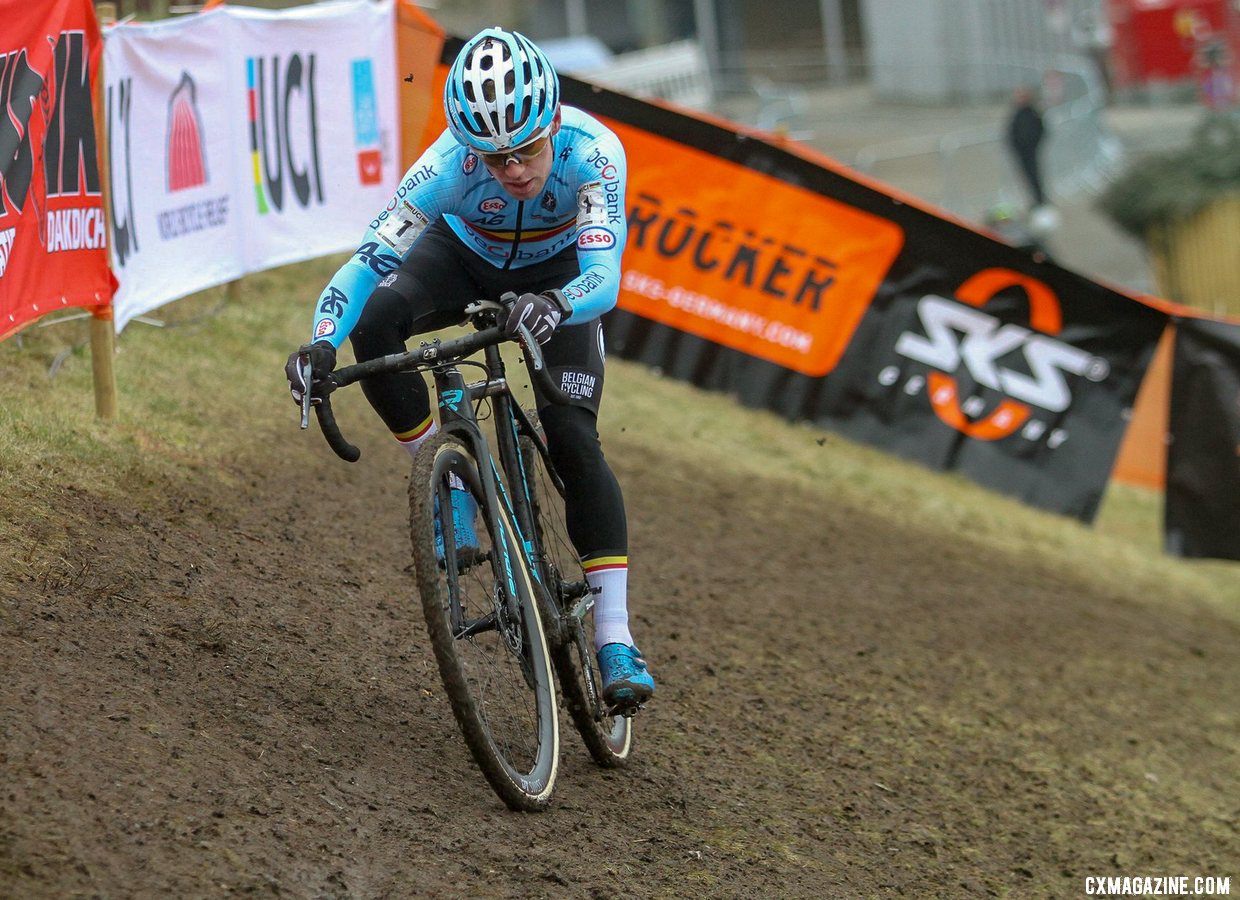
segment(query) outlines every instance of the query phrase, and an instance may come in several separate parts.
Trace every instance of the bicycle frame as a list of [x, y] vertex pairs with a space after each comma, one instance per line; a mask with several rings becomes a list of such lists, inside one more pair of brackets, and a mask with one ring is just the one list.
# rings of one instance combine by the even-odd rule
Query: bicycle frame
[[[593, 603], [588, 582], [544, 584], [546, 548], [540, 547], [520, 440], [527, 437], [547, 467], [554, 489], [563, 495], [564, 486], [552, 464], [546, 442], [510, 391], [499, 343], [503, 340], [498, 329], [482, 327], [495, 321], [494, 310], [501, 309], [497, 304], [480, 304], [470, 311], [476, 332], [454, 339], [424, 343], [417, 349], [348, 366], [329, 375], [330, 386], [315, 409], [323, 435], [337, 455], [350, 462], [360, 459], [360, 451], [342, 437], [331, 410], [330, 392], [374, 374], [429, 370], [434, 380], [442, 430], [450, 432], [469, 448], [479, 465], [480, 488], [495, 516], [489, 525], [497, 537], [504, 528], [498, 517], [507, 512], [518, 530], [517, 541], [535, 581], [535, 602], [539, 605], [548, 642], [555, 647], [573, 641], [584, 647], [584, 629], [565, 625], [569, 616], [581, 624]], [[531, 376], [551, 399], [566, 403], [568, 397], [548, 377], [539, 346], [527, 329], [521, 328], [521, 342]], [[484, 351], [486, 380], [468, 384], [459, 363], [480, 349]], [[491, 400], [495, 430], [495, 454], [477, 419], [475, 405], [485, 399]], [[596, 711], [600, 711], [599, 692], [592, 673], [586, 666], [587, 692]], [[503, 564], [509, 584], [509, 602], [516, 602], [512, 564], [507, 558]], [[494, 465], [497, 456], [504, 470], [501, 474]], [[307, 384], [311, 382], [307, 361], [305, 375]]]
[[[546, 442], [509, 390], [504, 362], [498, 345], [491, 344], [484, 349], [488, 378], [483, 382], [467, 383], [455, 361], [431, 367], [439, 406], [441, 429], [454, 435], [469, 447], [485, 470], [481, 486], [491, 507], [498, 515], [501, 507], [511, 516], [517, 527], [519, 542], [540, 596], [535, 599], [542, 607], [544, 628], [551, 644], [556, 647], [568, 639], [563, 622], [564, 614], [584, 616], [590, 606], [573, 609], [562, 609], [561, 585], [544, 584], [544, 569], [538, 558], [546, 551], [540, 546], [520, 440], [526, 437], [544, 460], [559, 492], [563, 487], [551, 463]], [[495, 426], [495, 454], [476, 417], [475, 405], [483, 399], [490, 399]], [[497, 457], [503, 470], [502, 475], [494, 468]], [[511, 563], [505, 559], [505, 573], [511, 574]], [[500, 522], [491, 522], [492, 527], [498, 529]]]

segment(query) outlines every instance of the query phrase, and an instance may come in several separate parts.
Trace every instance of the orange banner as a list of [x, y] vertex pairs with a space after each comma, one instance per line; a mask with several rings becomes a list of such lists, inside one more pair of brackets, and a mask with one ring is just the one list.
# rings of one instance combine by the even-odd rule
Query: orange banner
[[445, 36], [443, 29], [411, 0], [399, 0], [397, 7], [397, 70], [400, 81], [397, 93], [401, 114], [401, 155], [403, 168], [407, 169], [446, 126], [442, 101], [444, 80], [447, 68], [439, 63]]
[[685, 145], [615, 121], [603, 119], [622, 139], [628, 162], [628, 236], [620, 308], [809, 376], [823, 376], [834, 368], [904, 242], [902, 229], [894, 222]]
[[0, 339], [47, 313], [64, 307], [100, 307], [109, 304], [115, 286], [107, 261], [106, 230], [93, 101], [102, 41], [90, 0], [51, 0], [41, 3], [4, 3], [4, 33], [0, 43], [0, 146], [7, 149], [0, 161]]

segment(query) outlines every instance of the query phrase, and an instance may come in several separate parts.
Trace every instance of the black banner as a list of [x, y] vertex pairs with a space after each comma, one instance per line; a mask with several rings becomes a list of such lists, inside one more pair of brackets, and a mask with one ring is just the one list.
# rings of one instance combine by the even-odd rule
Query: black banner
[[1165, 514], [1165, 539], [1167, 552], [1187, 557], [1206, 557], [1240, 560], [1240, 325], [1188, 318], [1177, 320], [1169, 427], [1171, 441], [1168, 450]]
[[[1169, 316], [1140, 302], [913, 204], [805, 150], [772, 144], [719, 122], [696, 118], [564, 78], [565, 101], [622, 124], [679, 143], [894, 224], [904, 239], [836, 366], [825, 375], [808, 375], [621, 309], [607, 316], [608, 342], [619, 354], [700, 386], [732, 393], [746, 404], [815, 423], [937, 469], [957, 471], [982, 484], [1037, 506], [1090, 522], [1097, 511], [1138, 387]], [[820, 246], [792, 220], [747, 223], [756, 229], [782, 228], [788, 239], [827, 259], [837, 259], [838, 246]], [[696, 184], [663, 188], [665, 196], [651, 198], [670, 208], [679, 203], [693, 207], [700, 220], [710, 214], [703, 199], [679, 200], [672, 192], [696, 190]], [[744, 224], [744, 209], [730, 208], [725, 215]], [[629, 220], [633, 223], [639, 198], [629, 197]], [[631, 184], [642, 177], [630, 166]]]

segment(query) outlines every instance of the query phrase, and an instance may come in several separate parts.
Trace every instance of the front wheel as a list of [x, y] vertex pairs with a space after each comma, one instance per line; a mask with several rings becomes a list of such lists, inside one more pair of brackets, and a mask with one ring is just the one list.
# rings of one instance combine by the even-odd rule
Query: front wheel
[[473, 757], [495, 791], [510, 808], [529, 811], [543, 808], [549, 801], [559, 765], [557, 709], [548, 648], [534, 594], [533, 582], [509, 514], [494, 511], [486, 499], [477, 461], [467, 446], [451, 435], [440, 434], [420, 450], [414, 463], [409, 488], [413, 559], [429, 635], [449, 701]]

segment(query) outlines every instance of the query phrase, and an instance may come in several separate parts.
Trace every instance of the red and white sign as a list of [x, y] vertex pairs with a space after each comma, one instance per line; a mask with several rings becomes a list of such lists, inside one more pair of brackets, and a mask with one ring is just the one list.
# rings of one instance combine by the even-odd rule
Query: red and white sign
[[111, 301], [114, 283], [107, 266], [107, 237], [92, 99], [102, 43], [90, 0], [49, 0], [38, 3], [1, 0], [0, 73], [0, 146], [7, 150], [0, 162], [0, 339], [47, 313], [65, 307], [105, 308]]

